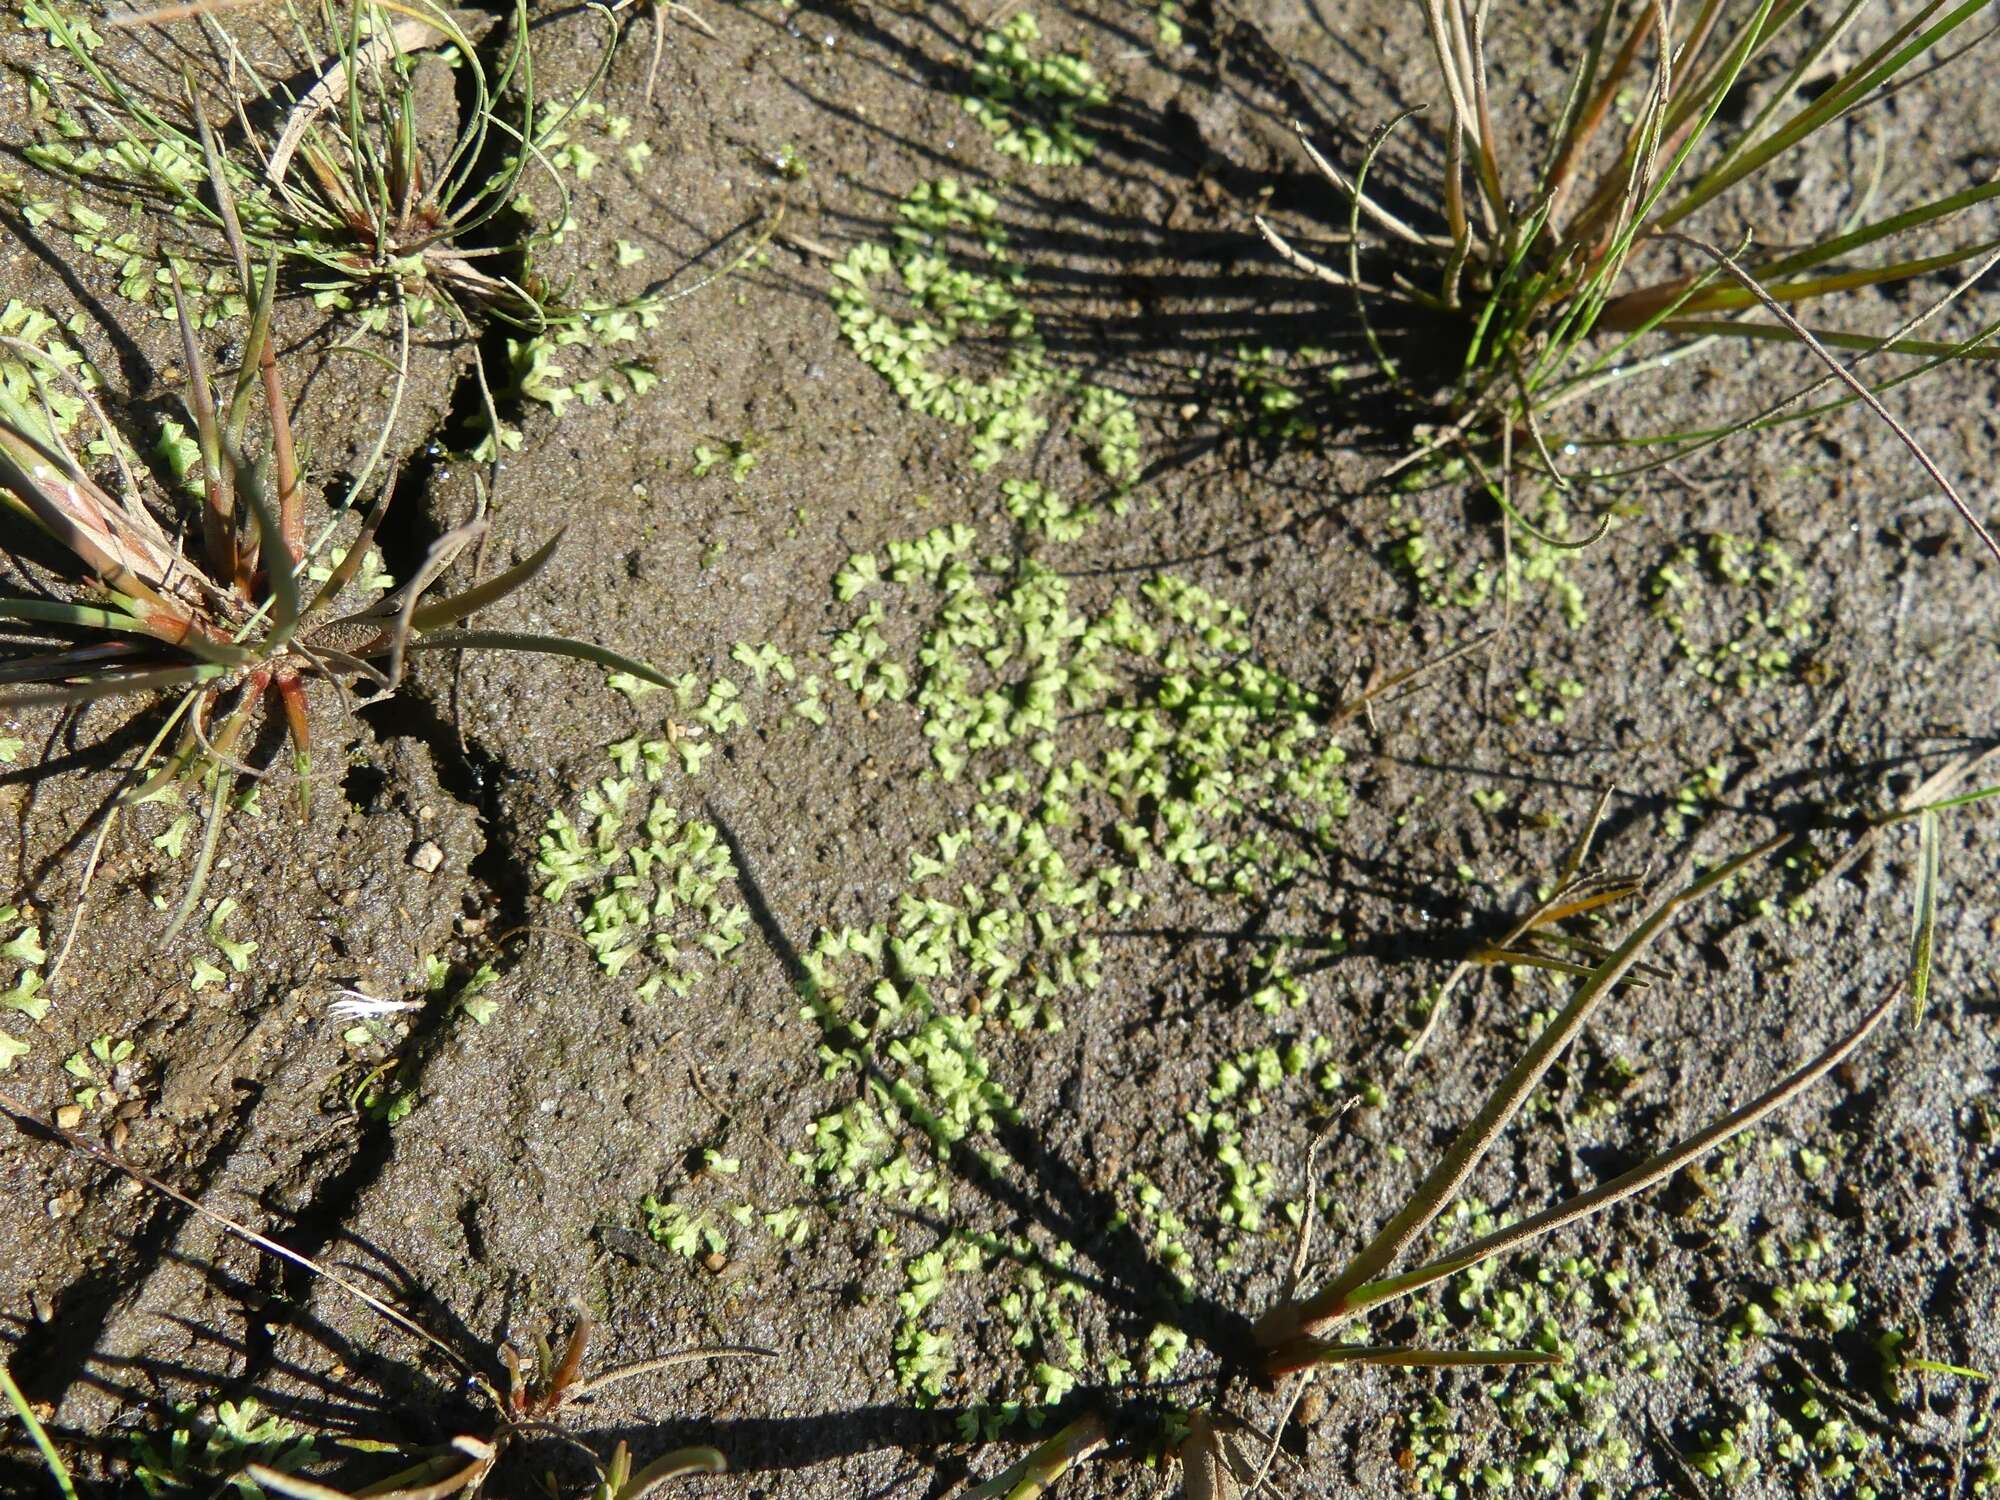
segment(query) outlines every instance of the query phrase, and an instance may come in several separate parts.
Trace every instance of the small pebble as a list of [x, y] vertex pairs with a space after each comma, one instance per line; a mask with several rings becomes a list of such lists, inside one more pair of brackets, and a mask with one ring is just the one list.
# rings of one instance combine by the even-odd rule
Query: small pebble
[[1326, 1412], [1329, 1400], [1325, 1392], [1318, 1384], [1306, 1386], [1296, 1409], [1295, 1419], [1302, 1426], [1309, 1427], [1315, 1425]]
[[55, 1122], [62, 1130], [75, 1131], [83, 1120], [84, 1112], [82, 1106], [70, 1104], [61, 1107], [55, 1113]]
[[703, 1257], [703, 1265], [710, 1273], [719, 1274], [726, 1269], [729, 1263], [726, 1256], [719, 1252], [712, 1251]]
[[408, 861], [413, 867], [426, 874], [435, 873], [444, 863], [444, 853], [435, 841], [425, 840], [414, 847], [408, 857]]

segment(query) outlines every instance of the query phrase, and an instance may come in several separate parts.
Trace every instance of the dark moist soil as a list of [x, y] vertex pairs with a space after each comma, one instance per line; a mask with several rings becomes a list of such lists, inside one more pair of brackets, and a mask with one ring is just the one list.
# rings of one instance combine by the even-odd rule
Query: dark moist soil
[[[225, 827], [209, 898], [235, 897], [225, 935], [258, 944], [245, 971], [193, 992], [196, 961], [222, 962], [201, 920], [166, 936], [188, 870], [154, 846], [170, 809], [142, 808], [109, 842], [46, 1020], [0, 1019], [33, 1046], [0, 1083], [46, 1119], [76, 1098], [64, 1061], [101, 1037], [133, 1044], [77, 1128], [184, 1193], [395, 1301], [480, 1372], [591, 1315], [590, 1370], [704, 1345], [757, 1345], [776, 1359], [689, 1364], [616, 1387], [557, 1421], [594, 1454], [713, 1442], [735, 1475], [693, 1484], [724, 1494], [937, 1496], [1021, 1451], [965, 1444], [959, 1414], [1024, 1392], [1038, 1360], [1078, 1365], [1062, 1418], [1102, 1408], [1128, 1455], [1155, 1453], [1164, 1414], [1215, 1401], [1264, 1426], [1279, 1413], [1239, 1372], [1247, 1325], [1283, 1288], [1311, 1140], [1331, 1198], [1317, 1252], [1341, 1255], [1393, 1209], [1560, 992], [1529, 973], [1473, 975], [1407, 1068], [1417, 999], [1532, 903], [1605, 786], [1601, 865], [1665, 878], [1787, 827], [1831, 855], [1941, 764], [1990, 744], [1999, 689], [1991, 565], [1883, 429], [1847, 414], [1737, 442], [1616, 492], [1620, 525], [1564, 566], [1589, 620], [1572, 628], [1547, 588], [1475, 610], [1424, 603], [1395, 550], [1414, 515], [1451, 573], [1501, 562], [1496, 516], [1453, 486], [1392, 497], [1370, 481], [1410, 440], [1365, 386], [1305, 403], [1316, 437], [1285, 442], [1231, 420], [1248, 351], [1352, 347], [1347, 307], [1273, 262], [1251, 213], [1324, 241], [1343, 216], [1296, 150], [1293, 118], [1348, 159], [1426, 76], [1415, 7], [1270, 4], [1184, 7], [1172, 49], [1145, 8], [1038, 8], [1046, 45], [1085, 52], [1111, 88], [1086, 165], [1036, 169], [999, 154], [962, 104], [982, 18], [944, 6], [699, 6], [704, 29], [670, 17], [653, 106], [643, 102], [655, 14], [631, 12], [601, 95], [652, 153], [642, 177], [590, 120], [574, 131], [606, 159], [574, 187], [577, 227], [546, 263], [601, 295], [721, 272], [784, 212], [751, 264], [676, 303], [631, 343], [555, 350], [571, 381], [640, 358], [658, 383], [619, 405], [502, 400], [522, 439], [499, 476], [487, 571], [569, 529], [555, 564], [484, 623], [580, 635], [743, 692], [749, 722], [658, 790], [727, 839], [750, 939], [679, 998], [604, 973], [576, 934], [577, 897], [543, 900], [536, 839], [611, 768], [606, 746], [688, 716], [663, 695], [628, 701], [581, 665], [521, 655], [423, 659], [403, 694], [348, 716], [326, 695], [314, 820], [297, 823], [288, 769]], [[1563, 1331], [1591, 1393], [1537, 1404], [1525, 1380], [1364, 1368], [1330, 1377], [1285, 1439], [1284, 1487], [1309, 1493], [1422, 1494], [1428, 1477], [1540, 1492], [1536, 1455], [1624, 1455], [1599, 1476], [1551, 1468], [1555, 1493], [1712, 1494], [1734, 1474], [1740, 1493], [1970, 1494], [1994, 1461], [1991, 1384], [1892, 1370], [1883, 1334], [1944, 1365], [1997, 1368], [1995, 847], [1977, 807], [1944, 822], [1936, 990], [1921, 1028], [1901, 1017], [1729, 1159], [1500, 1266], [1488, 1300], [1433, 1302], [1463, 1342], [1510, 1289]], [[940, 782], [913, 707], [859, 704], [828, 668], [829, 639], [879, 596], [892, 657], [909, 663], [936, 597], [919, 584], [838, 602], [830, 582], [849, 555], [963, 521], [983, 556], [1031, 551], [1094, 613], [1168, 570], [1246, 608], [1253, 658], [1336, 701], [1487, 629], [1485, 645], [1343, 727], [1353, 811], [1279, 900], [1211, 896], [1166, 881], [1134, 921], [1098, 917], [1104, 983], [1059, 1001], [1059, 1032], [974, 1024], [976, 1047], [1020, 1109], [941, 1169], [947, 1211], [809, 1177], [787, 1158], [862, 1091], [801, 1012], [795, 956], [821, 929], [894, 920], [911, 853], [960, 823], [1004, 751]], [[11, 1367], [90, 1490], [132, 1490], [131, 1441], [249, 1397], [307, 1432], [413, 1445], [494, 1429], [461, 1372], [356, 1301], [28, 1129], [0, 1144], [0, 1308]], [[1590, 1185], [1756, 1092], [1854, 1020], [1905, 965], [1918, 840], [1903, 824], [1835, 877], [1775, 870], [1681, 925], [1657, 950], [1661, 982], [1611, 1001], [1547, 1091], [1573, 1121], [1533, 1109], [1469, 1187], [1505, 1219]], [[1131, 397], [1148, 457], [1138, 505], [1059, 545], [1010, 526], [999, 482], [1031, 476], [1080, 496], [1105, 490], [1059, 429], [980, 474], [963, 431], [913, 413], [845, 345], [828, 304], [828, 255], [888, 234], [904, 194], [947, 174], [994, 192], [1051, 365]], [[22, 758], [1, 777], [23, 891], [53, 953], [80, 905], [81, 831], [143, 742], [144, 716], [105, 706], [73, 720], [19, 712]], [[1741, 693], [1697, 678], [1648, 604], [1656, 568], [1715, 532], [1780, 543], [1797, 563], [1810, 640]], [[1883, 134], [1898, 202], [1990, 168], [2000, 100], [1964, 77], [1881, 108], [1757, 212], [1838, 221]], [[1011, 1347], [1005, 1276], [965, 1271], [922, 1318], [952, 1338], [955, 1372], [932, 1400], [899, 1383], [897, 1331], [912, 1261], [956, 1230], [1074, 1249], [1069, 1317], [1089, 1351]], [[180, 362], [171, 327], [119, 298], [113, 268], [9, 211], [0, 292], [82, 324], [111, 399], [167, 407]], [[390, 445], [408, 472], [384, 549], [399, 577], [476, 503], [463, 447], [475, 350], [433, 330]], [[1289, 1084], [1238, 1110], [1243, 1155], [1275, 1178], [1258, 1232], [1224, 1223], [1225, 1168], [1190, 1126], [1225, 1061], [1280, 1040], [1317, 1040], [1342, 1089]], [[279, 319], [311, 381], [301, 416], [320, 476], [353, 465], [379, 421], [380, 369], [326, 352], [358, 329], [292, 298]], [[1620, 389], [1588, 420], [1627, 432], [1698, 426], [1765, 400], [1790, 367], [1731, 355]], [[1990, 377], [1939, 376], [1897, 409], [1981, 507], [1995, 439]], [[1495, 36], [1495, 90], [1532, 109], [1587, 22], [1508, 11]], [[603, 18], [548, 6], [535, 19], [537, 88], [564, 98], [603, 57]], [[729, 653], [768, 640], [826, 679], [827, 727], [797, 718]], [[576, 1448], [525, 1436], [493, 1493], [583, 1492]], [[708, 1213], [727, 1245], [681, 1256], [640, 1235], [646, 1194]], [[1173, 1374], [1108, 1386], [1104, 1360], [1168, 1322], [1191, 1337]], [[5, 138], [30, 138], [19, 70], [50, 65], [39, 35], [7, 22]], [[1069, 1493], [1169, 1493], [1173, 1465], [1095, 1461]], [[1300, 1008], [1259, 1011], [1253, 960], [1289, 936]], [[419, 1002], [362, 1037], [328, 1007], [353, 987]], [[1690, 634], [1722, 640], [1753, 601], [1705, 576]], [[1420, 185], [1436, 142], [1413, 124], [1381, 165], [1386, 194]], [[46, 1493], [41, 1465], [10, 1426], [0, 1491]], [[728, 1219], [735, 1203], [801, 1210], [802, 1243]], [[694, 448], [749, 438], [755, 467], [695, 476]], [[1141, 1172], [1186, 1227], [1158, 1237], [1133, 1196]], [[1430, 1315], [1377, 1320], [1365, 1337], [1441, 1341]], [[1832, 1284], [1851, 1317], [1786, 1305], [1803, 1282]], [[159, 69], [158, 44], [122, 34], [104, 56]], [[1070, 847], [1109, 854], [1112, 818], [1093, 816]], [[451, 997], [484, 964], [484, 1025]], [[66, 193], [9, 153], [27, 199]], [[1188, 1298], [1172, 1296], [1166, 1241], [1185, 1245]], [[1776, 1328], [1732, 1350], [1753, 1303]], [[1811, 908], [1756, 920], [1759, 895]]]

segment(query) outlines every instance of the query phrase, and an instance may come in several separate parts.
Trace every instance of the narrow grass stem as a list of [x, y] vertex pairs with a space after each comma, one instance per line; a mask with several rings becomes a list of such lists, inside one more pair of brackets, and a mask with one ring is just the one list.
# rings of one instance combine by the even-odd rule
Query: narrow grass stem
[[1000, 1474], [963, 1493], [961, 1500], [1033, 1500], [1077, 1463], [1091, 1456], [1109, 1440], [1102, 1417], [1091, 1412], [1072, 1422]]
[[1900, 440], [1977, 536], [1996, 562], [2000, 562], [2000, 546], [1946, 475], [1905, 426], [1892, 415], [1873, 391], [1834, 356], [1819, 339], [1726, 252], [1703, 240], [1676, 232], [1672, 236], [1714, 259], [1827, 366], [1830, 372], [1847, 386]]
[[1660, 902], [1641, 920], [1610, 957], [1583, 982], [1565, 1008], [1541, 1031], [1406, 1203], [1321, 1291], [1300, 1303], [1278, 1306], [1258, 1324], [1258, 1339], [1267, 1346], [1285, 1341], [1298, 1333], [1312, 1334], [1352, 1313], [1358, 1291], [1383, 1273], [1448, 1204], [1600, 1002], [1639, 960], [1643, 951], [1679, 911], [1748, 866], [1791, 841], [1787, 833], [1736, 856]]
[[77, 1500], [77, 1493], [72, 1477], [44, 1427], [10, 1372], [4, 1358], [0, 1358], [0, 1389], [24, 1426], [30, 1439], [40, 1454], [53, 1482], [65, 1500]]
[[1451, 1254], [1401, 1274], [1357, 1286], [1345, 1299], [1345, 1312], [1349, 1315], [1403, 1296], [1574, 1223], [1593, 1216], [1667, 1179], [1680, 1169], [1788, 1103], [1851, 1054], [1892, 1010], [1903, 988], [1899, 979], [1850, 1031], [1762, 1095], [1636, 1167], [1562, 1203], [1481, 1238]]

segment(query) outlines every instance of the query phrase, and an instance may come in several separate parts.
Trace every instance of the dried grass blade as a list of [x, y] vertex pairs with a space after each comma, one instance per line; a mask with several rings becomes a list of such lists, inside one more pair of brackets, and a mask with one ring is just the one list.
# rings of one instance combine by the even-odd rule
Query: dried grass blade
[[1441, 1213], [1599, 1003], [1638, 962], [1643, 951], [1679, 911], [1749, 865], [1791, 841], [1786, 833], [1739, 855], [1657, 903], [1605, 963], [1591, 973], [1559, 1015], [1542, 1030], [1408, 1201], [1318, 1294], [1297, 1305], [1281, 1304], [1258, 1323], [1258, 1338], [1267, 1345], [1285, 1342], [1298, 1332], [1310, 1333], [1354, 1311], [1353, 1295], [1380, 1275]]
[[258, 1464], [250, 1464], [243, 1471], [244, 1477], [263, 1489], [292, 1500], [356, 1500], [350, 1492]]
[[265, 176], [272, 188], [282, 190], [291, 160], [316, 116], [347, 97], [354, 74], [373, 68], [401, 54], [420, 50], [451, 38], [444, 28], [424, 18], [409, 18], [396, 22], [389, 30], [372, 37], [355, 52], [332, 61], [293, 106], [266, 162]]
[[[1595, 883], [1577, 879], [1605, 816], [1615, 789], [1609, 785], [1601, 790], [1590, 816], [1565, 855], [1554, 884], [1554, 894], [1539, 903], [1520, 919], [1501, 940], [1499, 946], [1511, 946], [1548, 921], [1551, 903], [1572, 896], [1578, 889]], [[1477, 966], [1469, 957], [1458, 962], [1440, 987], [1422, 1027], [1407, 1050], [1398, 1070], [1406, 1071], [1429, 1043], [1450, 999], [1460, 982]], [[1287, 1301], [1295, 1295], [1299, 1278], [1295, 1275], [1286, 1290]]]
[[719, 1474], [727, 1472], [728, 1465], [724, 1455], [713, 1446], [695, 1445], [674, 1450], [656, 1459], [641, 1469], [619, 1490], [615, 1500], [642, 1500], [667, 1481], [693, 1474]]
[[1241, 1500], [1243, 1486], [1206, 1411], [1198, 1408], [1188, 1417], [1187, 1434], [1177, 1450], [1183, 1469], [1186, 1500]]
[[[1525, 967], [1536, 968], [1573, 978], [1589, 978], [1594, 966], [1523, 948], [1501, 948], [1485, 947], [1471, 954], [1471, 962], [1482, 967]], [[1646, 973], [1648, 966], [1638, 965], [1620, 983], [1623, 988], [1641, 991], [1651, 988], [1657, 975]]]
[[1908, 429], [1896, 419], [1870, 388], [1837, 359], [1813, 333], [1802, 324], [1727, 252], [1694, 236], [1673, 232], [1668, 236], [1695, 248], [1716, 261], [1825, 364], [1830, 371], [1897, 436], [1982, 542], [1995, 561], [2000, 563], [2000, 546], [1955, 487]]
[[[1622, 87], [1641, 46], [1652, 32], [1658, 11], [1646, 5], [1637, 17], [1596, 90], [1571, 129], [1563, 139], [1557, 159], [1543, 179], [1552, 193], [1549, 221], [1559, 220], [1581, 153], [1602, 122]], [[1615, 0], [1606, 6], [1601, 24], [1608, 22]]]
[[157, 591], [156, 585], [164, 565], [146, 539], [126, 525], [126, 508], [24, 430], [7, 404], [0, 404], [0, 489], [58, 543], [71, 552], [107, 586], [173, 613], [183, 613], [179, 606]]
[[1593, 1216], [1669, 1178], [1680, 1169], [1791, 1101], [1851, 1054], [1891, 1010], [1903, 986], [1898, 979], [1856, 1027], [1761, 1096], [1632, 1169], [1584, 1193], [1477, 1240], [1458, 1251], [1410, 1271], [1360, 1286], [1347, 1298], [1347, 1310], [1357, 1311], [1399, 1298], [1568, 1225]]
[[1101, 1415], [1092, 1412], [1072, 1422], [1032, 1451], [1028, 1456], [993, 1478], [964, 1493], [960, 1500], [1034, 1500], [1073, 1466], [1105, 1445], [1107, 1435]]

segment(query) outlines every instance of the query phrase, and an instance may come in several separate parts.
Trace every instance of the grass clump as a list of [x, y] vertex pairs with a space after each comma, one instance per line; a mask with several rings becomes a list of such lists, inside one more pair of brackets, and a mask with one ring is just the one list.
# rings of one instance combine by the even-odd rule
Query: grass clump
[[[548, 321], [548, 297], [525, 272], [537, 240], [514, 211], [529, 168], [539, 164], [567, 203], [561, 174], [542, 147], [570, 112], [544, 110], [536, 99], [525, 4], [513, 7], [507, 40], [494, 66], [448, 10], [423, 0], [406, 6], [332, 0], [293, 14], [295, 43], [313, 78], [299, 91], [245, 63], [248, 92], [227, 95], [236, 128], [220, 134], [192, 77], [185, 84], [186, 129], [98, 56], [102, 37], [52, 0], [32, 0], [29, 18], [83, 74], [87, 98], [78, 104], [64, 83], [45, 84], [42, 112], [55, 137], [28, 149], [30, 159], [103, 197], [132, 202], [194, 229], [194, 250], [237, 228], [260, 256], [274, 255], [326, 304], [409, 299], [419, 312], [432, 301], [530, 326]], [[426, 53], [444, 56], [460, 79], [468, 101], [461, 118], [448, 122], [426, 113], [416, 74]], [[133, 242], [126, 292], [170, 308], [174, 295], [164, 267], [154, 271]], [[218, 181], [237, 205], [233, 211], [206, 187]], [[277, 121], [263, 133], [250, 124], [252, 115]]]
[[[1914, 364], [1881, 383], [1886, 388], [1952, 359], [1993, 357], [1990, 324], [1963, 338], [1919, 337], [1920, 330], [1992, 265], [2000, 240], [1969, 226], [2000, 185], [1983, 181], [1888, 213], [1871, 213], [1874, 185], [1855, 184], [1853, 211], [1834, 228], [1772, 222], [1761, 200], [1777, 171], [1916, 78], [1981, 47], [1992, 35], [1960, 36], [1985, 7], [1976, 0], [1927, 0], [1868, 38], [1859, 2], [1828, 18], [1799, 0], [1672, 7], [1601, 0], [1556, 115], [1530, 147], [1503, 125], [1488, 89], [1488, 7], [1467, 0], [1440, 0], [1426, 8], [1432, 59], [1443, 98], [1443, 171], [1419, 216], [1395, 212], [1367, 184], [1393, 123], [1376, 136], [1350, 173], [1306, 147], [1348, 205], [1345, 255], [1315, 260], [1263, 224], [1265, 235], [1288, 261], [1351, 295], [1368, 345], [1391, 381], [1444, 419], [1422, 454], [1464, 454], [1503, 495], [1516, 468], [1546, 487], [1564, 488], [1587, 475], [1570, 444], [1664, 442], [1679, 451], [1799, 410], [1796, 401], [1837, 377], [1833, 373], [1760, 413], [1710, 431], [1604, 438], [1564, 431], [1563, 409], [1612, 383], [1724, 340], [1740, 345], [1771, 341], [1814, 351], [1906, 356]], [[1885, 335], [1860, 329], [1855, 292], [1963, 273], [1955, 288]], [[1733, 204], [1752, 228], [1720, 249], [1694, 232]], [[1841, 305], [1830, 326], [1807, 330], [1790, 308]], [[1448, 351], [1434, 368], [1417, 357], [1416, 342]], [[1392, 335], [1422, 330], [1406, 349]]]
[[[244, 237], [231, 230], [240, 284], [251, 311], [239, 368], [225, 384], [212, 383], [205, 351], [184, 308], [179, 319], [191, 433], [169, 426], [168, 457], [148, 467], [64, 360], [16, 337], [3, 345], [13, 370], [0, 393], [0, 499], [54, 548], [13, 545], [15, 558], [38, 591], [0, 598], [13, 637], [0, 661], [0, 680], [16, 686], [8, 704], [78, 706], [102, 699], [165, 693], [173, 703], [108, 809], [98, 848], [118, 810], [191, 781], [208, 794], [208, 821], [176, 928], [195, 910], [215, 851], [225, 801], [239, 777], [258, 782], [268, 769], [253, 764], [264, 706], [275, 707], [292, 748], [301, 817], [310, 816], [313, 740], [309, 685], [328, 682], [349, 707], [348, 680], [393, 693], [412, 651], [489, 649], [552, 653], [663, 682], [651, 668], [593, 645], [554, 636], [453, 627], [526, 585], [553, 557], [554, 539], [520, 564], [454, 595], [433, 589], [436, 580], [485, 526], [480, 517], [440, 537], [408, 581], [347, 611], [337, 608], [361, 575], [396, 488], [394, 471], [384, 475], [357, 535], [336, 551], [333, 540], [380, 463], [400, 397], [400, 378], [373, 452], [313, 534], [307, 528], [308, 475], [299, 455], [273, 328], [277, 257], [253, 271]], [[78, 431], [86, 411], [94, 420], [94, 473], [64, 433]], [[190, 551], [159, 516], [185, 509], [200, 543]], [[227, 180], [217, 175], [211, 185], [231, 224], [236, 222]], [[219, 908], [211, 929], [233, 968], [242, 966], [221, 933]]]

